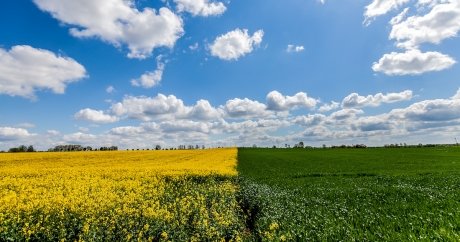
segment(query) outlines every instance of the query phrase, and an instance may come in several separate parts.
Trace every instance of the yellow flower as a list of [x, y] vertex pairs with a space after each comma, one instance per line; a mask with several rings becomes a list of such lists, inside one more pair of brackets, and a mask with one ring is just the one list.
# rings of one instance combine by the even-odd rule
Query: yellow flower
[[161, 238], [166, 240], [168, 237], [168, 236], [167, 232], [163, 231], [161, 234]]
[[[136, 230], [138, 238], [158, 233], [157, 226], [153, 226], [156, 221], [168, 224], [165, 226], [188, 226], [190, 221], [200, 229], [200, 239], [219, 240], [224, 236], [222, 232], [240, 222], [238, 214], [228, 208], [238, 207], [235, 197], [236, 185], [232, 179], [214, 179], [214, 175], [231, 178], [237, 175], [236, 165], [237, 149], [225, 149], [158, 151], [80, 152], [46, 152], [14, 154], [0, 152], [0, 221], [8, 221], [9, 226], [22, 226], [22, 240], [30, 239], [35, 233], [51, 240], [59, 240], [68, 237], [66, 233], [81, 230], [77, 240], [85, 241], [103, 238], [102, 236], [115, 236], [117, 228], [123, 227], [122, 236], [129, 240]], [[166, 240], [175, 238], [162, 231], [161, 238]], [[0, 231], [12, 231], [12, 229], [0, 227]], [[202, 181], [196, 182], [196, 177], [204, 177]], [[143, 226], [140, 232], [138, 226]]]
[[279, 227], [278, 223], [274, 222], [272, 222], [269, 227], [270, 230], [273, 231], [278, 229]]

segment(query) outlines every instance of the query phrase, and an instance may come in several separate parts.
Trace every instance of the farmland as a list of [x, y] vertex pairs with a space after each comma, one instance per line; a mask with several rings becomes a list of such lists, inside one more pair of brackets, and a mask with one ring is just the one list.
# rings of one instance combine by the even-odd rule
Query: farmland
[[0, 241], [44, 240], [49, 241], [65, 240], [70, 241], [83, 240], [87, 241], [142, 240], [170, 240], [174, 241], [193, 240], [197, 241], [205, 239], [216, 240], [221, 239], [238, 240], [244, 226], [235, 196], [236, 156], [236, 149], [220, 149], [214, 150], [179, 151], [93, 152], [0, 154]]
[[306, 241], [388, 241], [435, 240], [460, 241], [460, 149], [456, 147], [435, 147], [429, 148], [308, 149], [226, 149], [147, 151], [12, 153], [0, 153], [0, 241], [46, 240], [91, 241], [122, 240], [127, 241]]
[[256, 239], [267, 240], [297, 240], [310, 241], [339, 240], [380, 241], [439, 240], [456, 241], [460, 240], [460, 148], [420, 148], [390, 149], [376, 148], [369, 149], [240, 149], [238, 155], [239, 164], [238, 169], [241, 180], [238, 198], [247, 216], [247, 223]]

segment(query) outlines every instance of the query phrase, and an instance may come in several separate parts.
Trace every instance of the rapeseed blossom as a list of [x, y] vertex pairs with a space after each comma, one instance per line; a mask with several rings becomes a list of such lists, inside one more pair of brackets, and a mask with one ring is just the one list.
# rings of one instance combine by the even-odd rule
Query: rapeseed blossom
[[236, 149], [210, 149], [210, 150], [87, 152], [0, 154], [0, 240], [53, 240], [76, 241], [113, 240], [142, 241], [163, 240], [239, 240], [244, 227], [243, 220], [239, 212], [235, 195], [236, 189]]

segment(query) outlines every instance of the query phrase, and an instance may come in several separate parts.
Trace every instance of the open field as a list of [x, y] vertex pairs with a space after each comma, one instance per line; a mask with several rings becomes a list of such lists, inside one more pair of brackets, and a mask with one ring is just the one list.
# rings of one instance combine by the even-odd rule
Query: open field
[[333, 240], [384, 241], [437, 240], [460, 241], [460, 149], [455, 148], [353, 149], [240, 149], [238, 155], [239, 164], [238, 169], [241, 180], [239, 194], [240, 203], [248, 216], [247, 223], [256, 239], [269, 240], [299, 240], [304, 241]]
[[45, 240], [51, 241], [64, 240], [108, 241], [121, 240], [169, 240], [176, 241], [209, 239], [214, 240], [227, 239], [238, 240], [244, 228], [235, 196], [236, 188], [236, 149], [217, 149], [213, 150], [179, 151], [168, 151], [41, 153], [0, 154], [0, 241]]
[[179, 151], [133, 151], [0, 154], [0, 241], [46, 240], [87, 241], [109, 241], [114, 240], [137, 241], [214, 241], [219, 240], [242, 241], [388, 241], [435, 240], [460, 241], [460, 148], [448, 148], [288, 149], [235, 149], [222, 149]]

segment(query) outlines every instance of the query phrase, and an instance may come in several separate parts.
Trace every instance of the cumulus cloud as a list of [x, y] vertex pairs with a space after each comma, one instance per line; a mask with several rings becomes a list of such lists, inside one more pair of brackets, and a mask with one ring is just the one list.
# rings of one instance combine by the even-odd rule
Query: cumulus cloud
[[111, 123], [119, 121], [118, 117], [112, 116], [108, 114], [106, 114], [102, 111], [95, 110], [87, 108], [77, 112], [74, 116], [75, 119], [80, 120], [88, 121], [96, 123]]
[[173, 95], [167, 95], [159, 94], [154, 97], [148, 97], [142, 96], [138, 97], [128, 96], [124, 98], [121, 102], [116, 103], [111, 106], [110, 112], [119, 117], [125, 117], [143, 120], [145, 121], [154, 120], [171, 120], [180, 119], [203, 120], [210, 120], [219, 119], [223, 115], [221, 111], [213, 106], [206, 100], [198, 100], [195, 105], [189, 106], [185, 105], [182, 100]]
[[383, 103], [391, 103], [410, 100], [412, 98], [413, 94], [411, 90], [407, 90], [397, 93], [389, 93], [385, 94], [381, 93], [378, 93], [374, 95], [362, 96], [357, 93], [352, 93], [343, 99], [342, 103], [342, 107], [347, 108], [360, 108], [368, 106], [374, 107], [379, 106]]
[[118, 127], [112, 128], [109, 132], [110, 134], [122, 136], [137, 136], [143, 133], [144, 133], [145, 130], [141, 127], [131, 126], [120, 126], [122, 127]]
[[441, 99], [427, 100], [415, 103], [406, 108], [393, 110], [390, 114], [394, 117], [405, 120], [414, 121], [427, 121], [431, 122], [438, 121], [449, 121], [457, 119], [460, 119], [460, 112], [457, 110], [460, 110], [460, 99], [450, 98], [452, 99]]
[[375, 0], [367, 6], [364, 15], [365, 19], [365, 23], [368, 24], [376, 17], [387, 13], [392, 10], [396, 9], [405, 4], [409, 2], [411, 0]]
[[185, 115], [186, 111], [185, 106], [182, 100], [177, 98], [173, 95], [166, 96], [162, 94], [159, 94], [155, 97], [148, 97], [142, 96], [138, 97], [130, 96], [125, 97], [122, 102], [119, 102], [112, 105], [111, 110], [115, 115], [120, 116], [127, 116], [131, 118], [139, 119], [144, 120], [150, 120], [153, 118], [159, 119], [164, 118], [169, 115]]
[[262, 117], [267, 115], [268, 114], [266, 110], [266, 105], [261, 103], [260, 102], [251, 100], [247, 98], [242, 99], [236, 98], [227, 101], [223, 108], [225, 112], [229, 117], [236, 118]]
[[29, 133], [27, 129], [22, 128], [4, 127], [0, 127], [0, 142], [5, 141], [11, 141], [23, 139], [28, 138], [34, 135], [34, 134]]
[[267, 107], [269, 110], [280, 111], [287, 111], [293, 108], [302, 107], [311, 109], [315, 107], [318, 101], [316, 99], [309, 97], [306, 93], [302, 92], [297, 93], [293, 96], [284, 96], [277, 91], [273, 91], [268, 93], [266, 98], [267, 102]]
[[376, 72], [382, 72], [387, 75], [419, 75], [428, 72], [436, 71], [440, 71], [449, 68], [457, 62], [454, 59], [447, 55], [437, 52], [422, 52], [416, 49], [412, 49], [402, 53], [392, 52], [383, 56], [379, 61], [374, 63], [372, 69]]
[[387, 115], [379, 115], [381, 116], [362, 117], [357, 120], [357, 121], [352, 123], [351, 125], [354, 130], [358, 129], [361, 131], [365, 132], [374, 131], [385, 130], [389, 130], [391, 129], [391, 125], [387, 118]]
[[[416, 13], [423, 13], [410, 16], [408, 7], [390, 20], [391, 30], [389, 39], [395, 40], [398, 48], [406, 49], [403, 53], [393, 52], [384, 55], [378, 62], [373, 64], [372, 69], [377, 72], [381, 72], [388, 75], [417, 75], [428, 72], [445, 70], [455, 64], [456, 62], [452, 57], [438, 52], [421, 52], [420, 48], [423, 43], [440, 44], [444, 39], [455, 37], [460, 30], [460, 2], [456, 0], [418, 0], [416, 6], [417, 10]], [[369, 19], [384, 14], [409, 2], [408, 0], [374, 0], [371, 4], [367, 6], [365, 14], [367, 23]]]
[[297, 52], [301, 52], [305, 50], [304, 46], [298, 45], [300, 46], [294, 46], [296, 45], [289, 44], [286, 49], [286, 50], [288, 53]]
[[187, 115], [190, 118], [197, 120], [210, 120], [217, 119], [221, 118], [222, 114], [219, 110], [215, 108], [210, 104], [208, 100], [199, 100], [190, 110]]
[[409, 8], [405, 8], [401, 13], [391, 19], [390, 22], [391, 25], [395, 25], [400, 23], [405, 19], [407, 14], [409, 10]]
[[322, 105], [321, 106], [318, 110], [320, 112], [328, 112], [332, 110], [334, 110], [340, 107], [340, 103], [334, 101], [330, 101], [332, 102], [328, 104], [327, 103]]
[[[133, 101], [133, 97], [125, 97], [121, 103], [123, 107], [117, 118], [134, 117], [144, 120], [149, 119], [155, 121], [143, 122], [137, 125], [115, 127], [102, 134], [90, 134], [88, 130], [62, 135], [58, 131], [52, 130], [41, 135], [31, 134], [24, 128], [0, 127], [0, 147], [7, 148], [22, 140], [37, 144], [37, 140], [45, 140], [40, 143], [48, 142], [49, 146], [61, 143], [73, 143], [87, 145], [113, 144], [125, 148], [152, 148], [154, 144], [168, 145], [189, 144], [222, 145], [250, 145], [254, 144], [269, 145], [291, 144], [306, 141], [315, 146], [325, 143], [332, 144], [363, 143], [381, 145], [385, 142], [399, 142], [402, 136], [405, 142], [410, 138], [416, 143], [424, 142], [411, 137], [418, 136], [425, 139], [427, 135], [443, 135], [450, 138], [453, 132], [460, 132], [460, 88], [452, 96], [444, 99], [424, 100], [383, 113], [368, 115], [362, 110], [355, 107], [371, 106], [411, 99], [413, 93], [409, 91], [363, 96], [350, 95], [348, 107], [326, 115], [311, 110], [306, 114], [299, 115], [290, 113], [284, 116], [274, 115], [277, 113], [268, 109], [266, 104], [250, 99], [230, 99], [226, 105], [215, 108], [206, 100], [199, 100], [195, 104], [188, 106], [175, 96], [160, 95], [153, 97], [138, 97]], [[108, 112], [93, 110], [86, 113], [101, 115], [108, 113], [115, 114], [116, 109]], [[129, 123], [136, 123], [132, 119]]]
[[87, 38], [91, 37], [98, 38], [115, 46], [127, 45], [129, 52], [128, 57], [133, 58], [145, 58], [150, 56], [155, 48], [162, 47], [167, 47], [172, 48], [177, 40], [183, 35], [183, 23], [181, 18], [167, 8], [161, 8], [157, 11], [151, 8], [145, 8], [142, 10], [135, 9], [135, 3], [131, 0], [101, 0], [97, 1], [89, 0], [81, 0], [77, 1], [69, 0], [34, 0], [34, 2], [42, 11], [49, 12], [54, 18], [71, 27], [70, 34], [79, 38]]
[[79, 132], [75, 132], [77, 133], [67, 134], [62, 137], [62, 140], [69, 143], [80, 144], [87, 145], [85, 144], [93, 143], [97, 138], [97, 136], [92, 134], [85, 133]]
[[131, 80], [131, 84], [134, 86], [146, 88], [151, 88], [158, 85], [161, 82], [165, 65], [162, 61], [158, 61], [157, 65], [157, 69], [151, 72], [149, 71], [143, 74], [140, 78]]
[[47, 50], [38, 49], [25, 45], [14, 46], [8, 51], [0, 48], [0, 93], [6, 94], [12, 96], [18, 96], [35, 99], [35, 92], [38, 90], [48, 89], [55, 93], [62, 94], [69, 83], [74, 82], [86, 77], [86, 71], [84, 67], [72, 58], [59, 56]]
[[254, 48], [259, 46], [262, 41], [264, 33], [263, 30], [257, 30], [251, 37], [248, 33], [247, 29], [242, 30], [238, 28], [234, 30], [220, 36], [218, 36], [210, 46], [211, 54], [212, 55], [224, 60], [236, 60], [243, 56], [252, 52]]
[[167, 121], [160, 123], [160, 126], [163, 131], [168, 133], [171, 132], [194, 132], [209, 133], [210, 130], [208, 125], [207, 124], [207, 123], [192, 121], [193, 120], [184, 120], [182, 121]]
[[107, 112], [89, 109], [81, 110], [74, 115], [76, 119], [84, 120], [99, 123], [104, 123], [115, 122], [121, 119], [130, 118], [145, 121], [164, 121], [181, 120], [204, 121], [218, 121], [225, 118], [241, 119], [242, 118], [264, 118], [276, 116], [288, 116], [291, 110], [302, 107], [311, 109], [315, 107], [318, 100], [308, 97], [306, 93], [300, 92], [292, 96], [285, 96], [276, 91], [272, 91], [267, 96], [267, 104], [246, 98], [242, 99], [238, 98], [227, 100], [225, 104], [218, 107], [213, 107], [208, 100], [201, 99], [192, 105], [187, 105], [179, 98], [173, 95], [169, 95], [159, 94], [153, 97], [141, 96], [125, 96], [122, 101], [113, 103]]
[[363, 114], [365, 113], [361, 110], [359, 109], [343, 109], [333, 113], [328, 117], [332, 119], [333, 120], [345, 120], [354, 118], [358, 115]]
[[445, 3], [438, 3], [434, 5], [430, 12], [421, 16], [412, 16], [403, 21], [397, 22], [394, 23], [390, 34], [390, 39], [394, 39], [398, 42], [397, 45], [403, 48], [418, 48], [421, 43], [428, 43], [439, 44], [442, 40], [456, 36], [460, 29], [460, 2], [456, 0], [452, 0]]
[[290, 124], [287, 121], [278, 119], [268, 119], [262, 118], [255, 120], [245, 120], [234, 122], [228, 122], [224, 120], [213, 125], [213, 129], [217, 130], [216, 134], [217, 133], [229, 133], [245, 135], [251, 134], [254, 137], [258, 136], [262, 133], [268, 131], [273, 131], [278, 129], [281, 127], [287, 126]]
[[188, 12], [192, 14], [194, 16], [205, 16], [203, 17], [219, 15], [223, 14], [226, 10], [226, 6], [221, 2], [211, 2], [208, 0], [174, 0], [174, 1], [177, 5], [177, 10], [180, 12]]
[[314, 115], [309, 114], [309, 115], [298, 116], [293, 119], [293, 122], [298, 125], [305, 126], [313, 126], [317, 125], [326, 120], [326, 116], [322, 114], [312, 114]]
[[451, 99], [460, 99], [460, 88], [459, 88], [454, 96], [453, 95]]

